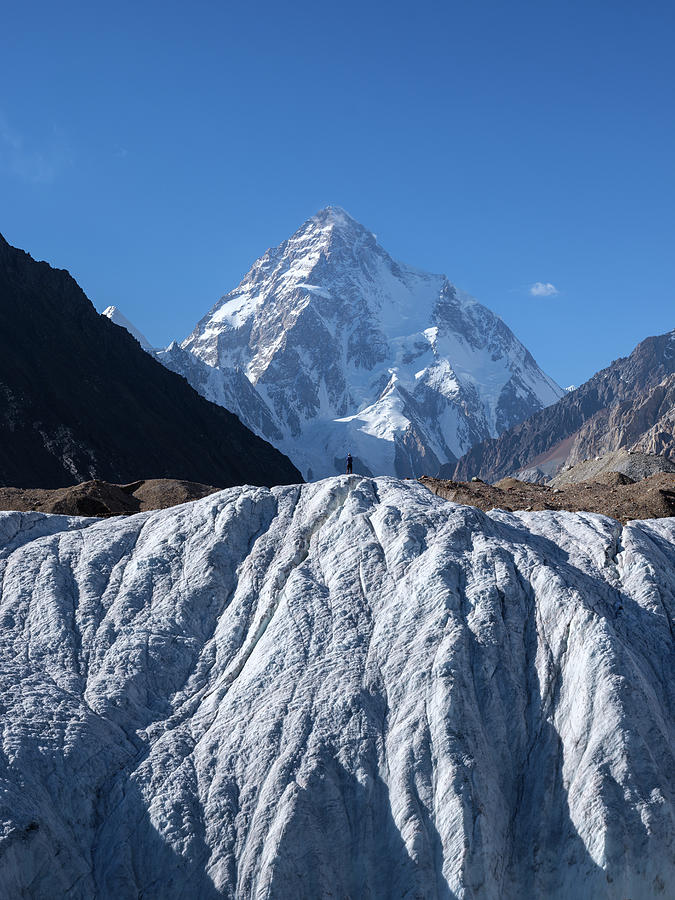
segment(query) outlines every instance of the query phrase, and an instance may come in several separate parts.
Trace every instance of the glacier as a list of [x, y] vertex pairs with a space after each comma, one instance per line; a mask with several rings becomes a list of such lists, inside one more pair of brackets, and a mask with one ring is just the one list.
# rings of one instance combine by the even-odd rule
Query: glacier
[[0, 894], [5, 898], [244, 898], [649, 898], [671, 896], [675, 879], [675, 697], [673, 619], [675, 600], [675, 519], [620, 523], [592, 513], [482, 511], [441, 500], [415, 481], [352, 476], [280, 488], [237, 487], [167, 510], [103, 520], [17, 512], [0, 514], [0, 661], [2, 716], [0, 843]]
[[533, 358], [500, 318], [441, 275], [430, 274], [396, 261], [380, 246], [374, 235], [339, 207], [328, 207], [309, 219], [287, 240], [258, 259], [236, 289], [223, 296], [183, 342], [156, 353], [161, 362], [184, 377], [208, 399], [236, 413], [247, 426], [286, 453], [309, 481], [340, 472], [348, 450], [354, 456], [356, 470], [365, 475], [417, 476], [436, 473], [483, 439], [493, 437], [560, 398], [564, 393], [538, 366]]

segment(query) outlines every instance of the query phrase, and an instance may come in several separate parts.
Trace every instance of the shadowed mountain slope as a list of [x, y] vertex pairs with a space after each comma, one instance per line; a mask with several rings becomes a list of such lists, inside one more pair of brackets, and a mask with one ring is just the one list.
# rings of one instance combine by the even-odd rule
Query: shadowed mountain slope
[[69, 273], [36, 261], [23, 251], [12, 247], [0, 235], [0, 484], [28, 487], [59, 487], [95, 478], [120, 483], [143, 478], [172, 477], [224, 487], [244, 483], [269, 485], [302, 481], [299, 471], [280, 452], [248, 430], [234, 415], [202, 398], [181, 378], [150, 357], [126, 331], [99, 314]]

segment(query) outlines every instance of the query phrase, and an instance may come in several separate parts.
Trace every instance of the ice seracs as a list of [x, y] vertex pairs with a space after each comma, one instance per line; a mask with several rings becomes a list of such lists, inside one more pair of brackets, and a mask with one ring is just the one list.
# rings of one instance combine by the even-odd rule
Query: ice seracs
[[665, 897], [674, 881], [675, 715], [673, 620], [675, 597], [675, 520], [619, 523], [591, 514], [482, 512], [443, 501], [415, 482], [343, 476], [310, 485], [279, 488], [234, 488], [181, 507], [102, 521], [27, 513], [0, 513], [0, 670], [2, 704], [0, 894], [4, 897], [314, 898], [328, 896], [483, 898], [537, 897], [605, 900]]
[[[444, 275], [432, 275], [394, 261], [370, 232], [340, 208], [330, 206], [308, 220], [293, 236], [259, 258], [237, 288], [221, 298], [180, 347], [198, 361], [197, 365], [174, 351], [159, 356], [214, 402], [225, 403], [231, 382], [245, 376], [255, 393], [241, 403], [235, 411], [248, 426], [284, 450], [308, 479], [333, 474], [350, 447], [358, 469], [367, 474], [417, 475], [436, 472], [441, 464], [453, 461], [475, 443], [500, 432], [557, 399], [564, 392], [546, 376], [500, 318], [452, 285]], [[269, 413], [261, 417], [261, 404]]]

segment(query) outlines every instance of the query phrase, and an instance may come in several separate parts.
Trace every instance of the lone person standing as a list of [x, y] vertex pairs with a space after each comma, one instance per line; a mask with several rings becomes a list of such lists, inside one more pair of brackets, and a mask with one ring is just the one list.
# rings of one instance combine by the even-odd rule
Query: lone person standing
[[352, 474], [353, 460], [350, 452], [349, 451], [346, 460], [346, 474]]

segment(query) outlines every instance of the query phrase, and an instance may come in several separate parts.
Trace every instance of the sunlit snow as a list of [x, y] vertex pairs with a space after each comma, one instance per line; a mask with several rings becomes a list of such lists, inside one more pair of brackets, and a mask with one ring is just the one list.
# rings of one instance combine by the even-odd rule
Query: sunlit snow
[[[259, 432], [287, 453], [308, 479], [333, 474], [349, 449], [358, 448], [357, 469], [362, 472], [414, 475], [437, 472], [438, 466], [459, 456], [480, 440], [493, 436], [560, 397], [563, 392], [543, 372], [500, 319], [468, 295], [455, 289], [445, 276], [429, 274], [394, 261], [377, 243], [374, 235], [341, 210], [330, 206], [306, 222], [290, 239], [261, 257], [236, 289], [222, 298], [183, 343], [182, 348], [229, 381], [233, 369], [245, 373], [258, 397], [256, 405], [265, 404], [276, 434]], [[209, 399], [222, 404], [223, 393], [209, 375], [196, 376], [193, 365], [175, 368]], [[261, 416], [248, 416], [245, 403], [234, 410], [255, 431]], [[397, 395], [390, 397], [389, 384], [392, 370], [397, 374]], [[396, 447], [378, 447], [375, 437]], [[178, 364], [174, 354], [166, 364]]]

